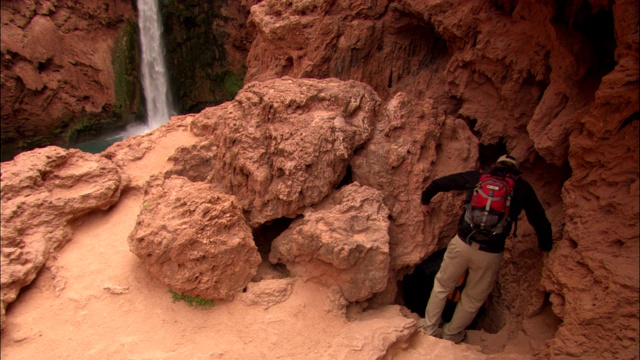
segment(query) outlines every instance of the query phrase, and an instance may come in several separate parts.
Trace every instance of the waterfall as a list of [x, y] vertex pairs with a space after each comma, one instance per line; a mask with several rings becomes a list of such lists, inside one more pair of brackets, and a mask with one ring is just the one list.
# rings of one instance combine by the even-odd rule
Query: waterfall
[[124, 132], [104, 134], [99, 138], [85, 142], [73, 144], [69, 147], [77, 148], [90, 153], [99, 153], [114, 143], [135, 135], [143, 134], [156, 129], [167, 122], [171, 115], [175, 114], [172, 106], [168, 83], [167, 73], [164, 60], [164, 51], [161, 39], [162, 28], [158, 8], [158, 0], [137, 0], [139, 33], [142, 51], [141, 62], [142, 82], [146, 104], [147, 116], [147, 121], [145, 125], [137, 123], [129, 124]]
[[164, 58], [164, 48], [161, 38], [162, 26], [158, 9], [158, 0], [137, 0], [138, 16], [138, 20], [142, 53], [141, 65], [144, 95], [145, 96], [147, 113], [147, 124], [150, 130], [156, 129], [167, 122], [173, 113], [171, 98], [169, 91], [167, 73]]

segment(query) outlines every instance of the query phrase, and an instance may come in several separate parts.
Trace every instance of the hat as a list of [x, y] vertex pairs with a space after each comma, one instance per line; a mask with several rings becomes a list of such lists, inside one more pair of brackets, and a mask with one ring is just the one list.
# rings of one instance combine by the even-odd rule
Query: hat
[[502, 156], [497, 160], [496, 164], [503, 165], [504, 165], [515, 168], [517, 171], [519, 168], [519, 164], [515, 157], [507, 154]]

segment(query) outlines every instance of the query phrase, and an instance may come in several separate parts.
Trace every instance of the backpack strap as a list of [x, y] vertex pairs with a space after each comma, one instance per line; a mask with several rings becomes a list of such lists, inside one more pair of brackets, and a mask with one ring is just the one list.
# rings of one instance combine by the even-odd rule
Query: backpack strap
[[[517, 231], [518, 223], [518, 219], [516, 218], [514, 219], [513, 220], [513, 230], [512, 234], [514, 238], [517, 238], [518, 236]], [[508, 178], [509, 177], [513, 180], [514, 184], [514, 186], [513, 186], [515, 189], [515, 185], [516, 181], [520, 176], [516, 174], [510, 173], [512, 174], [508, 174]], [[512, 191], [513, 193], [513, 188]]]

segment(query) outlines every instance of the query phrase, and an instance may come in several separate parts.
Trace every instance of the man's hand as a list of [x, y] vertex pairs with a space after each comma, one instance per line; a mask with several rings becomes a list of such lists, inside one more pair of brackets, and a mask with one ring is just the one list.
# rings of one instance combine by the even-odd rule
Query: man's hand
[[431, 207], [427, 204], [421, 204], [422, 211], [424, 215], [429, 216], [431, 213]]

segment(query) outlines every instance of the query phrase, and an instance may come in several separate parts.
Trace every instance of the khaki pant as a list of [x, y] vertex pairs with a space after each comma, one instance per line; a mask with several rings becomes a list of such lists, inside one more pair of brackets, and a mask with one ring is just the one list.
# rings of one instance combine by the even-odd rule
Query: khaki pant
[[463, 330], [472, 322], [478, 311], [492, 291], [502, 260], [502, 253], [495, 254], [475, 249], [465, 243], [456, 235], [448, 244], [441, 267], [435, 278], [434, 284], [425, 313], [425, 324], [424, 331], [428, 334], [435, 334], [441, 320], [441, 315], [446, 303], [447, 296], [454, 288], [457, 282], [464, 272], [469, 268], [469, 273], [466, 284], [461, 294], [461, 298], [456, 308], [450, 323], [443, 327], [443, 337], [451, 336], [459, 333]]

